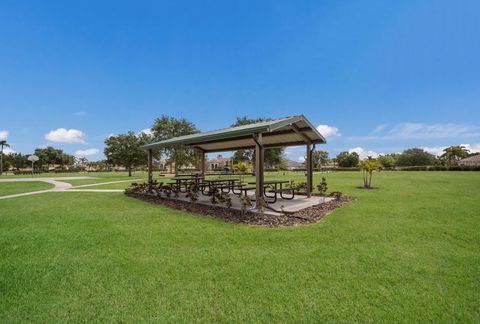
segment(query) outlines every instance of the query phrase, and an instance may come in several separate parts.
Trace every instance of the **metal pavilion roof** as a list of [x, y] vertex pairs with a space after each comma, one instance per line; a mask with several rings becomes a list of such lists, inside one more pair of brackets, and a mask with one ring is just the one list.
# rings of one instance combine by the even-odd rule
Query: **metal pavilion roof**
[[309, 121], [302, 115], [297, 116], [288, 117], [245, 125], [183, 136], [173, 138], [166, 140], [145, 145], [142, 149], [154, 149], [171, 146], [183, 145], [199, 149], [208, 152], [230, 151], [255, 147], [254, 134], [262, 134], [264, 147], [279, 147], [303, 145], [307, 143], [316, 144], [322, 144], [327, 143], [325, 139]]

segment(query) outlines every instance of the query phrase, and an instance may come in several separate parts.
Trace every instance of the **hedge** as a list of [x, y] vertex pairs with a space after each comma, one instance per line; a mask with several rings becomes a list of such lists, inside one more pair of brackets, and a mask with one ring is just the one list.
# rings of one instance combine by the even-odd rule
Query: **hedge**
[[402, 167], [398, 167], [394, 170], [401, 171], [480, 171], [480, 166], [460, 166], [462, 165], [450, 166], [437, 165], [435, 166], [414, 166]]

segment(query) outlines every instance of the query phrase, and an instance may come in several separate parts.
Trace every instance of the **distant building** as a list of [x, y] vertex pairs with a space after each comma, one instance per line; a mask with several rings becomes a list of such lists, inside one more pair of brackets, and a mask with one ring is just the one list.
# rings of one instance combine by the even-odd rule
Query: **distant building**
[[158, 164], [159, 166], [159, 170], [163, 171], [167, 171], [167, 167], [171, 165], [165, 160], [160, 160]]
[[288, 170], [300, 170], [305, 169], [305, 167], [304, 163], [298, 162], [291, 160], [287, 159], [286, 162], [286, 166]]
[[[169, 161], [163, 160], [159, 160], [157, 165], [160, 172], [165, 173], [174, 173], [175, 171], [175, 162], [171, 163]], [[181, 171], [190, 170], [197, 170], [196, 166], [190, 163], [187, 164], [182, 164], [181, 166], [180, 164], [178, 169]]]
[[458, 165], [467, 166], [480, 166], [480, 154], [476, 154], [478, 155], [471, 156], [458, 161]]
[[231, 158], [225, 158], [221, 155], [218, 155], [217, 158], [210, 160], [207, 161], [208, 169], [209, 170], [223, 170], [226, 168], [228, 168], [229, 169], [231, 165]]

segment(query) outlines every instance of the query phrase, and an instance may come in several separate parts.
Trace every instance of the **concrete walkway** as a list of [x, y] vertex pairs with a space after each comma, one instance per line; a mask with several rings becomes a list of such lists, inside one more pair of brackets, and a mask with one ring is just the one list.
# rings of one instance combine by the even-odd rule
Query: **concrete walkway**
[[[49, 192], [122, 192], [125, 190], [117, 189], [71, 189], [74, 187], [69, 183], [62, 181], [69, 180], [74, 180], [95, 179], [95, 177], [78, 176], [76, 177], [62, 177], [40, 178], [20, 178], [0, 179], [0, 183], [9, 182], [35, 182], [37, 181], [49, 183], [55, 186], [51, 189], [28, 192], [4, 196], [0, 196], [0, 200], [20, 197], [39, 194]], [[123, 180], [118, 182], [124, 182]], [[114, 182], [108, 182], [111, 183], [116, 183]]]
[[66, 190], [68, 192], [124, 192], [124, 189], [76, 189], [75, 188]]
[[81, 185], [73, 187], [74, 188], [80, 188], [97, 186], [109, 184], [112, 184], [126, 182], [132, 182], [138, 180], [142, 180], [139, 178], [133, 178], [131, 179], [123, 180], [106, 182], [90, 184]]

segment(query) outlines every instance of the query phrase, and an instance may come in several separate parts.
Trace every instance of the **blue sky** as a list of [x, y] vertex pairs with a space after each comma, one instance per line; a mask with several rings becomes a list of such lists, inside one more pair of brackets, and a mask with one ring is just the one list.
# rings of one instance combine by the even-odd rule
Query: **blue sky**
[[[148, 128], [156, 117], [165, 114], [191, 119], [202, 131], [227, 127], [239, 116], [272, 118], [303, 114], [328, 134], [328, 144], [321, 147], [334, 155], [343, 150], [355, 150], [363, 154], [399, 152], [408, 147], [425, 147], [434, 153], [446, 145], [467, 144], [473, 150], [480, 150], [480, 1], [367, 1], [129, 1], [0, 1], [0, 138], [7, 138], [13, 151], [30, 153], [37, 147], [52, 145], [70, 153], [87, 154], [89, 160], [103, 159], [103, 141], [108, 135]], [[303, 148], [289, 148], [288, 158], [297, 160], [303, 157]]]

